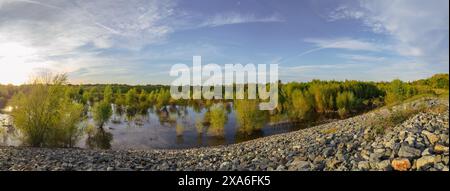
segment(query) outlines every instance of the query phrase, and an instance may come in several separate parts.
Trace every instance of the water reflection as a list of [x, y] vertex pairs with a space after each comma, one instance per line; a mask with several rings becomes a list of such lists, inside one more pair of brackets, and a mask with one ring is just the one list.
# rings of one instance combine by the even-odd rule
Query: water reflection
[[93, 129], [88, 131], [87, 133], [86, 144], [88, 148], [95, 149], [110, 149], [111, 147], [111, 143], [113, 139], [113, 134], [104, 130], [103, 128], [95, 128]]
[[12, 120], [10, 116], [5, 114], [1, 114], [0, 112], [0, 145], [16, 146], [20, 145], [20, 141], [18, 132], [16, 131], [15, 130], [12, 124]]
[[[206, 103], [193, 102], [186, 106], [169, 105], [149, 108], [145, 114], [140, 112], [131, 117], [127, 112], [127, 108], [113, 105], [113, 114], [111, 120], [105, 125], [104, 129], [93, 128], [86, 131], [84, 136], [77, 146], [81, 147], [103, 149], [139, 149], [158, 148], [162, 149], [187, 148], [206, 146], [212, 146], [236, 143], [274, 134], [282, 133], [300, 129], [306, 127], [306, 124], [299, 124], [273, 125], [269, 122], [284, 120], [280, 117], [270, 116], [268, 112], [257, 110], [258, 103], [246, 100], [231, 103], [224, 103], [211, 101]], [[0, 139], [2, 145], [12, 145], [9, 133], [3, 133]], [[87, 122], [93, 125], [93, 121], [90, 117]], [[8, 139], [8, 144], [3, 140]]]

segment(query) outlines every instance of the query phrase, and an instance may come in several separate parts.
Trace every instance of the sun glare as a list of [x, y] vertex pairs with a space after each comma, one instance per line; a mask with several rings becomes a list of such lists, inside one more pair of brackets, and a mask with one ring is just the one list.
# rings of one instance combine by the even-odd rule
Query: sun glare
[[0, 44], [0, 84], [22, 84], [27, 82], [34, 68], [39, 67], [39, 63], [36, 63], [36, 51], [32, 48], [23, 45], [19, 43], [13, 43], [4, 43]]

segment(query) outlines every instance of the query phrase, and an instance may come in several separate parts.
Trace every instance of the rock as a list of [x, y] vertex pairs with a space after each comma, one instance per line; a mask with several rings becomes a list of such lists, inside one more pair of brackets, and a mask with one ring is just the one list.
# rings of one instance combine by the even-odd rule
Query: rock
[[106, 168], [108, 169], [105, 170], [109, 171], [113, 171], [114, 169], [114, 167], [110, 167], [112, 166]]
[[370, 169], [370, 163], [367, 161], [360, 161], [357, 166], [358, 166], [358, 169], [362, 170], [366, 170]]
[[440, 163], [435, 163], [434, 165], [434, 169], [435, 168], [438, 170], [443, 171], [444, 170], [446, 166], [444, 164]]
[[311, 166], [309, 162], [308, 161], [304, 161], [300, 159], [302, 158], [295, 158], [293, 162], [292, 161], [288, 169], [289, 170], [293, 170], [304, 171], [309, 170]]
[[334, 149], [330, 147], [328, 147], [323, 150], [323, 155], [324, 157], [328, 157], [334, 154]]
[[387, 171], [391, 170], [391, 165], [390, 160], [384, 160], [378, 163], [377, 164], [377, 168], [380, 170]]
[[387, 141], [383, 143], [386, 148], [393, 149], [394, 148], [394, 144], [395, 144], [394, 140], [391, 139], [390, 141]]
[[434, 156], [424, 156], [420, 158], [416, 161], [416, 169], [420, 170], [428, 165], [434, 164], [435, 158]]
[[436, 144], [434, 148], [434, 152], [437, 153], [442, 153], [447, 152], [448, 154], [449, 149], [450, 148], [439, 144]]
[[422, 151], [421, 155], [423, 156], [427, 156], [432, 154], [432, 153], [429, 148], [426, 148], [426, 149]]
[[411, 168], [411, 164], [409, 160], [404, 158], [396, 158], [398, 159], [394, 159], [391, 163], [391, 165], [394, 170], [401, 171], [406, 171], [410, 169]]
[[429, 142], [433, 145], [437, 142], [439, 141], [440, 137], [428, 131], [424, 130], [423, 132], [422, 130], [422, 134], [424, 134], [427, 138]]
[[398, 135], [399, 139], [403, 141], [406, 137], [407, 133], [407, 131], [403, 131], [405, 130], [401, 131], [400, 131]]
[[339, 161], [335, 159], [329, 159], [331, 160], [327, 160], [326, 163], [326, 167], [330, 170], [335, 169], [337, 165], [341, 163], [343, 161]]
[[370, 162], [376, 162], [380, 161], [380, 159], [385, 155], [382, 153], [371, 153], [369, 159]]
[[279, 165], [276, 169], [276, 171], [281, 171], [285, 170], [285, 166], [283, 165]]
[[412, 146], [415, 144], [416, 140], [413, 136], [409, 136], [403, 141], [405, 142]]
[[404, 145], [403, 144], [398, 152], [398, 156], [406, 158], [413, 158], [421, 156], [421, 151], [412, 147]]
[[228, 162], [224, 162], [222, 163], [221, 163], [219, 168], [221, 169], [225, 169], [223, 170], [227, 169], [230, 163]]
[[375, 148], [374, 153], [380, 154], [383, 154], [383, 156], [386, 150], [383, 148], [378, 148], [380, 149], [376, 149]]
[[449, 163], [449, 156], [445, 156], [442, 158], [442, 162], [446, 165], [450, 164]]
[[448, 134], [441, 134], [440, 136], [440, 140], [441, 140], [446, 144], [448, 145], [449, 143], [449, 138]]

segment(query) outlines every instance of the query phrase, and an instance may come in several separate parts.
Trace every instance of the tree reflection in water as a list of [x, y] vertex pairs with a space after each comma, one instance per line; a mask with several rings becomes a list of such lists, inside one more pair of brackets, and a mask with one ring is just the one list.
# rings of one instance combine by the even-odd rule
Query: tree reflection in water
[[102, 128], [94, 128], [93, 130], [89, 130], [87, 133], [88, 136], [86, 140], [86, 144], [89, 148], [94, 149], [110, 149], [111, 147], [111, 143], [113, 139], [113, 137], [112, 133], [106, 131]]

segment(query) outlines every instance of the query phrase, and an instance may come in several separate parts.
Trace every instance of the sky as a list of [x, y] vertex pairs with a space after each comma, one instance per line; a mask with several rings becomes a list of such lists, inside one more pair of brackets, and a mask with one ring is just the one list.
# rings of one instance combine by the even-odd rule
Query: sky
[[279, 64], [279, 78], [283, 81], [308, 81], [312, 79], [382, 81], [397, 79], [409, 81], [428, 77], [436, 73], [449, 73], [449, 0], [282, 0], [278, 1], [266, 0], [89, 0], [0, 0], [0, 84], [20, 84], [28, 82], [30, 77], [41, 72], [66, 73], [72, 83], [170, 84], [175, 78], [169, 75], [171, 66], [181, 63], [191, 66], [193, 56], [202, 56], [202, 64], [214, 63], [222, 66], [226, 64]]

